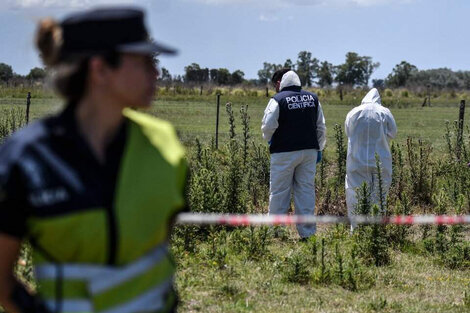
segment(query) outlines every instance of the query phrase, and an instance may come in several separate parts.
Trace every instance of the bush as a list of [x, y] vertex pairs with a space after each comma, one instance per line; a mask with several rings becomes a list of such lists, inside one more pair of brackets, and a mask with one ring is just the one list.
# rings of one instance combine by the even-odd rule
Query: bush
[[293, 283], [306, 284], [310, 281], [311, 277], [306, 260], [303, 254], [299, 253], [294, 253], [287, 257], [285, 263], [283, 273], [286, 281]]
[[21, 128], [26, 124], [26, 112], [24, 108], [18, 107], [14, 107], [12, 108], [2, 108], [0, 111], [0, 143], [8, 136], [12, 133]]

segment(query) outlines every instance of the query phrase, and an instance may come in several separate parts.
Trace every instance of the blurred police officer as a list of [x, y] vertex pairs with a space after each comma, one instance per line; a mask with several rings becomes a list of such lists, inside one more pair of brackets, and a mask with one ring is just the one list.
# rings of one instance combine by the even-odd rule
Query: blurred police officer
[[[42, 20], [38, 26], [37, 45], [44, 63], [55, 71], [55, 88], [66, 101], [65, 110], [55, 115], [39, 120], [8, 138], [0, 148], [0, 303], [9, 313], [82, 312], [132, 313], [143, 312], [175, 312], [178, 298], [173, 287], [174, 265], [169, 252], [168, 241], [173, 218], [184, 206], [184, 189], [186, 174], [184, 151], [173, 128], [169, 123], [130, 108], [148, 108], [154, 98], [158, 72], [153, 58], [155, 53], [174, 53], [171, 49], [150, 41], [142, 10], [127, 8], [103, 8], [72, 14], [60, 22], [49, 19]], [[14, 277], [13, 270], [24, 238], [32, 242], [37, 294], [32, 293]]]

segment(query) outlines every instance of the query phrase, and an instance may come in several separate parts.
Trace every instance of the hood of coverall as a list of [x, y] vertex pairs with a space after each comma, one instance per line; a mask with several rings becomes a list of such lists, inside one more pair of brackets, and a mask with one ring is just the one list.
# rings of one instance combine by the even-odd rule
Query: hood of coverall
[[366, 95], [362, 100], [361, 105], [365, 104], [369, 104], [373, 103], [381, 105], [381, 98], [379, 93], [377, 89], [376, 88], [372, 88]]
[[287, 71], [283, 76], [280, 85], [280, 90], [282, 91], [283, 88], [287, 87], [296, 86], [300, 87], [301, 85], [300, 79], [298, 75], [293, 71]]

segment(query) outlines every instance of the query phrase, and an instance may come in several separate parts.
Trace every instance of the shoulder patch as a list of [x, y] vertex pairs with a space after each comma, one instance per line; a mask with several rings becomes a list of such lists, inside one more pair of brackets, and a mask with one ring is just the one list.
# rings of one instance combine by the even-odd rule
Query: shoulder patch
[[6, 175], [9, 170], [13, 167], [23, 154], [26, 149], [32, 144], [37, 142], [47, 135], [43, 120], [39, 120], [18, 130], [5, 139], [0, 146], [0, 174]]

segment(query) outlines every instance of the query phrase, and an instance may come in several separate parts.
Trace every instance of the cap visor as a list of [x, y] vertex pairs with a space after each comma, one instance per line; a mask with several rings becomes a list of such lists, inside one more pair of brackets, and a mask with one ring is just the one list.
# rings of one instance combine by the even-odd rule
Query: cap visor
[[144, 42], [140, 42], [132, 43], [121, 45], [117, 47], [117, 51], [126, 53], [149, 54], [153, 54], [155, 53], [160, 54], [164, 54], [173, 55], [177, 54], [177, 50], [172, 48], [153, 41], [146, 41]]

